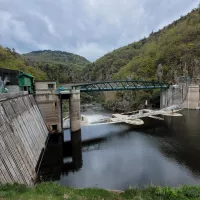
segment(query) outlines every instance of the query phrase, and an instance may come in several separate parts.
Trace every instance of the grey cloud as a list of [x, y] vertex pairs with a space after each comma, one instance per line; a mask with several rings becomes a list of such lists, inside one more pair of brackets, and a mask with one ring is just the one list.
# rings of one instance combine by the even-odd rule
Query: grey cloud
[[191, 4], [191, 0], [151, 0], [89, 0], [29, 0], [20, 0], [16, 1], [12, 0], [0, 0], [0, 44], [13, 48], [20, 52], [27, 52], [33, 50], [43, 49], [62, 50], [80, 54], [92, 61], [114, 49], [140, 39], [147, 35], [153, 30], [157, 30], [161, 28], [179, 17], [185, 14], [198, 5], [198, 0], [194, 0]]

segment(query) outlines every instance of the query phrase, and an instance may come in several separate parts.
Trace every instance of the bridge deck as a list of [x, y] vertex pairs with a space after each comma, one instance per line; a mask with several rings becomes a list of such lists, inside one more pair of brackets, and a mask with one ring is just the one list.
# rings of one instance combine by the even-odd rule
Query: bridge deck
[[[70, 89], [71, 89], [80, 90], [80, 92], [90, 92], [109, 91], [117, 91], [122, 90], [120, 91], [127, 90], [147, 90], [158, 89], [162, 89], [162, 88], [166, 89], [170, 86], [166, 83], [155, 82], [149, 81], [143, 81], [129, 80], [126, 80], [122, 81], [112, 81], [98, 82], [94, 82], [83, 84], [76, 84], [72, 85]], [[65, 88], [59, 88], [58, 91], [69, 90], [69, 89]]]

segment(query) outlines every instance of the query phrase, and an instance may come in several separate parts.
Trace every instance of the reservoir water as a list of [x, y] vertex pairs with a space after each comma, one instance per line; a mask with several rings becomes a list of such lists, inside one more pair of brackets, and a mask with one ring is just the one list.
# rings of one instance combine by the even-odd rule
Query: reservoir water
[[[71, 142], [70, 132], [66, 130], [63, 137], [59, 137], [55, 136], [51, 138], [41, 166], [40, 175], [41, 179], [46, 180], [53, 180], [57, 181], [62, 185], [80, 188], [93, 187], [124, 190], [131, 186], [143, 187], [148, 185], [173, 186], [185, 185], [189, 184], [196, 185], [200, 184], [200, 111], [182, 110], [183, 117], [175, 117], [165, 116], [163, 121], [150, 122], [148, 127], [136, 128], [130, 125], [123, 124], [97, 125], [82, 127], [81, 132], [73, 136], [73, 145]], [[97, 118], [101, 118], [103, 113], [100, 113]], [[93, 115], [94, 119], [97, 116]]]

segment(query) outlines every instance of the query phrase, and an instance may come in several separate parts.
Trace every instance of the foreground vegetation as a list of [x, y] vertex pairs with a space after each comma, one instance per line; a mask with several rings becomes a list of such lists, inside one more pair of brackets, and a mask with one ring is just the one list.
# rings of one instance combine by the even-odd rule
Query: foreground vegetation
[[95, 189], [97, 188], [89, 189], [77, 189], [66, 187], [61, 186], [55, 183], [44, 183], [37, 185], [33, 188], [27, 188], [26, 186], [14, 184], [15, 185], [0, 185], [0, 200], [6, 199], [21, 200], [27, 200], [31, 199], [44, 200], [46, 199], [51, 200], [51, 199], [56, 200], [66, 199], [71, 200], [125, 200], [133, 199], [142, 200], [171, 200], [176, 199], [185, 200], [189, 199], [194, 200], [200, 199], [200, 186], [185, 186], [175, 189], [168, 187], [160, 188], [162, 187], [148, 187], [144, 189], [139, 189], [135, 188], [129, 189], [123, 192], [113, 191], [109, 191], [102, 189]]

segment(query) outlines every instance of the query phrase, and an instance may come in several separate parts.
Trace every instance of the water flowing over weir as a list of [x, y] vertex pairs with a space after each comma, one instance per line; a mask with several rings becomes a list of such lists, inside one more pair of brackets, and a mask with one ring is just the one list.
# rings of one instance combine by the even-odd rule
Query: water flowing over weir
[[48, 137], [48, 131], [39, 109], [37, 105], [33, 96], [26, 94], [22, 93], [8, 94], [2, 95], [0, 99], [0, 183], [19, 183], [31, 186], [35, 183], [37, 177], [37, 173], [40, 157], [42, 156], [45, 146], [46, 141]]

